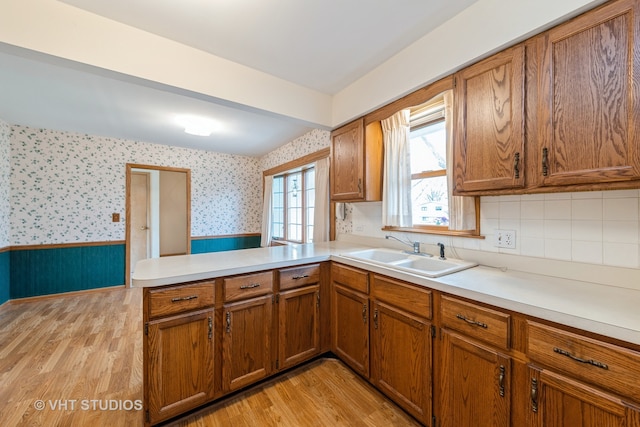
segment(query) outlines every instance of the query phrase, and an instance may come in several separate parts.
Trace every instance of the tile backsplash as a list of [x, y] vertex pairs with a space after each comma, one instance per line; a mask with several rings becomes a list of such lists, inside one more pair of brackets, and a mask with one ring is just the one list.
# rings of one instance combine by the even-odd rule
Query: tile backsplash
[[[534, 195], [481, 197], [481, 233], [485, 239], [447, 238], [449, 244], [460, 248], [548, 259], [640, 269], [640, 190], [630, 190], [540, 194]], [[381, 203], [355, 203], [348, 205], [346, 221], [337, 221], [337, 229], [339, 233], [367, 236], [383, 237], [386, 233], [381, 230]], [[495, 239], [496, 230], [514, 230], [516, 234], [516, 247], [512, 249], [496, 247]], [[413, 233], [409, 238], [432, 244], [443, 237]]]

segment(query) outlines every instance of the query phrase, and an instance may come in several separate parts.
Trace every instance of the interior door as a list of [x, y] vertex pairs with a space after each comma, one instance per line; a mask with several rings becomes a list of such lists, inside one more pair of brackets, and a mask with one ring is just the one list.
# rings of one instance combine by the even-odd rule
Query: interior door
[[142, 172], [132, 172], [131, 175], [131, 263], [131, 272], [133, 273], [137, 261], [144, 259], [149, 258], [149, 185], [149, 174]]

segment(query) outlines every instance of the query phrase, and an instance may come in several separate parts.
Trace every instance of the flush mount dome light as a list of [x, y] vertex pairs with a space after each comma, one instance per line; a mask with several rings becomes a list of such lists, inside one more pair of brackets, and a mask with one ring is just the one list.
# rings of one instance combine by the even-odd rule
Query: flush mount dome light
[[217, 129], [218, 125], [212, 120], [204, 117], [194, 116], [178, 116], [175, 121], [182, 127], [184, 127], [184, 132], [192, 135], [201, 136], [209, 136]]

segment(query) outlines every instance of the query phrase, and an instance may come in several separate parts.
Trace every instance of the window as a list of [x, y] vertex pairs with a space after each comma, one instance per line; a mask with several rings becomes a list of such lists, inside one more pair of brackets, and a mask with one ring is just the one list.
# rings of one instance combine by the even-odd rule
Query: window
[[444, 116], [444, 103], [442, 99], [411, 111], [410, 151], [411, 155], [412, 190], [412, 214], [413, 228], [439, 228], [447, 230], [449, 222], [448, 194], [446, 170], [447, 153], [446, 144], [446, 130]]
[[313, 241], [313, 225], [315, 198], [315, 175], [313, 167], [308, 166], [277, 175], [273, 177], [272, 235], [273, 239], [298, 243], [308, 243]]

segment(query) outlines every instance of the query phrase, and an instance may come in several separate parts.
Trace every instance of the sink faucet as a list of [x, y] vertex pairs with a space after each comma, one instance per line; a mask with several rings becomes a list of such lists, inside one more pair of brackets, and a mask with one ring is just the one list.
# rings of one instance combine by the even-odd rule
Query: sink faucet
[[[394, 239], [401, 243], [408, 245], [413, 247], [413, 254], [418, 254], [423, 255], [420, 251], [420, 243], [419, 241], [411, 242], [406, 242], [401, 240], [394, 236], [390, 235], [386, 235], [384, 239]], [[428, 254], [423, 254], [426, 255]]]
[[442, 260], [446, 260], [445, 253], [445, 245], [442, 243], [437, 243], [440, 249], [440, 254], [439, 259]]

